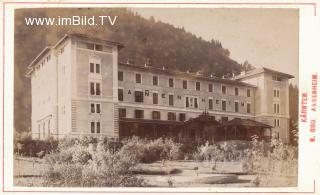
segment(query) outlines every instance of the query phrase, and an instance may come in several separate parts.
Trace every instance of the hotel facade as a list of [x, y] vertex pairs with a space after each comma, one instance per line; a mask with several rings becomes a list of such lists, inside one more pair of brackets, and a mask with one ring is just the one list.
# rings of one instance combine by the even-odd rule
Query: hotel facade
[[32, 135], [33, 139], [61, 138], [65, 136], [104, 136], [117, 139], [126, 136], [133, 135], [135, 131], [122, 124], [133, 123], [133, 129], [136, 123], [165, 124], [178, 124], [197, 117], [203, 113], [207, 113], [219, 122], [224, 123], [236, 118], [251, 119], [272, 126], [272, 131], [285, 142], [289, 142], [289, 95], [288, 80], [294, 77], [288, 74], [265, 68], [256, 69], [227, 79], [211, 76], [207, 77], [200, 74], [176, 71], [165, 68], [156, 68], [148, 64], [139, 66], [129, 62], [125, 63], [118, 62], [118, 51], [125, 46], [118, 43], [89, 37], [77, 34], [67, 34], [52, 47], [47, 47], [29, 64], [27, 76], [31, 78], [32, 110], [31, 118], [32, 126]]

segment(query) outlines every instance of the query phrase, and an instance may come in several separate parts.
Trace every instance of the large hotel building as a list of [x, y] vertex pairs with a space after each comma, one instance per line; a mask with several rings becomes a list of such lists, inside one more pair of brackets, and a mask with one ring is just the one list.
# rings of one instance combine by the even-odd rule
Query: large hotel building
[[77, 34], [67, 34], [52, 47], [46, 47], [31, 63], [28, 67], [28, 76], [31, 80], [32, 100], [32, 139], [45, 139], [49, 137], [61, 138], [67, 135], [72, 136], [104, 136], [116, 138], [129, 135], [135, 132], [128, 126], [122, 125], [132, 122], [134, 127], [136, 123], [165, 124], [177, 124], [198, 117], [201, 113], [205, 112], [221, 123], [237, 118], [254, 120], [272, 126], [272, 131], [286, 143], [289, 139], [289, 99], [288, 80], [294, 76], [266, 68], [255, 69], [227, 79], [211, 76], [207, 77], [200, 74], [176, 71], [165, 68], [156, 68], [149, 65], [138, 66], [132, 63], [118, 63], [118, 52], [124, 46], [118, 43], [89, 37]]

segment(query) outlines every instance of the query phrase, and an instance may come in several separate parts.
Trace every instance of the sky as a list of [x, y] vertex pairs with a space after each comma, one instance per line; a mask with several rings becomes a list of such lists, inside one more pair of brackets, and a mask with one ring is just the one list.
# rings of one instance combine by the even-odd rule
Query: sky
[[231, 9], [213, 8], [158, 8], [135, 8], [131, 9], [147, 19], [153, 16], [156, 20], [171, 24], [177, 27], [181, 27], [195, 35], [209, 41], [213, 39], [221, 41], [222, 45], [230, 51], [230, 57], [240, 63], [247, 61], [257, 67], [265, 67], [291, 74], [295, 77], [291, 82], [297, 84], [298, 80], [299, 46], [299, 14], [298, 9], [275, 9], [267, 8], [261, 9], [235, 8]]

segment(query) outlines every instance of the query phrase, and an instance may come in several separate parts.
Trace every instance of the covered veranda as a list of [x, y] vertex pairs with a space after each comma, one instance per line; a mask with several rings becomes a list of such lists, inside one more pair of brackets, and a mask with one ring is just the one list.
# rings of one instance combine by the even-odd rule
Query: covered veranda
[[223, 124], [222, 127], [224, 130], [224, 138], [220, 137], [221, 138], [225, 140], [243, 140], [250, 141], [252, 140], [252, 136], [257, 135], [259, 140], [262, 141], [260, 140], [270, 141], [272, 134], [271, 126], [254, 120], [248, 119], [235, 118]]

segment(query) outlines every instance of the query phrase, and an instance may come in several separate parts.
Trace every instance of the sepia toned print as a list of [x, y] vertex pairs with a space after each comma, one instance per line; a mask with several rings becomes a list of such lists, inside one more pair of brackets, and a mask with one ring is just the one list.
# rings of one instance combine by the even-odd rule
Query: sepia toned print
[[[55, 9], [20, 9], [15, 14], [15, 71], [15, 90], [25, 101], [15, 97], [15, 111], [22, 105], [26, 108], [23, 112], [15, 112], [14, 162], [14, 186], [76, 187], [281, 187], [297, 186], [298, 158], [297, 98], [296, 73], [283, 71], [282, 65], [270, 66], [255, 65], [247, 61], [240, 63], [231, 58], [232, 54], [218, 39], [205, 40], [182, 27], [177, 27], [175, 19], [171, 23], [161, 21], [161, 13], [172, 13], [172, 9], [124, 9], [117, 8]], [[271, 10], [272, 14], [289, 13], [298, 23], [297, 10]], [[230, 9], [221, 9], [228, 13], [237, 14], [241, 17], [242, 12]], [[205, 9], [194, 9], [194, 14], [208, 11]], [[34, 45], [34, 50], [23, 48]], [[181, 15], [181, 9], [177, 9], [177, 15]], [[144, 18], [151, 13], [150, 19]], [[291, 56], [290, 61], [298, 58]], [[298, 44], [298, 35], [295, 40]]]

